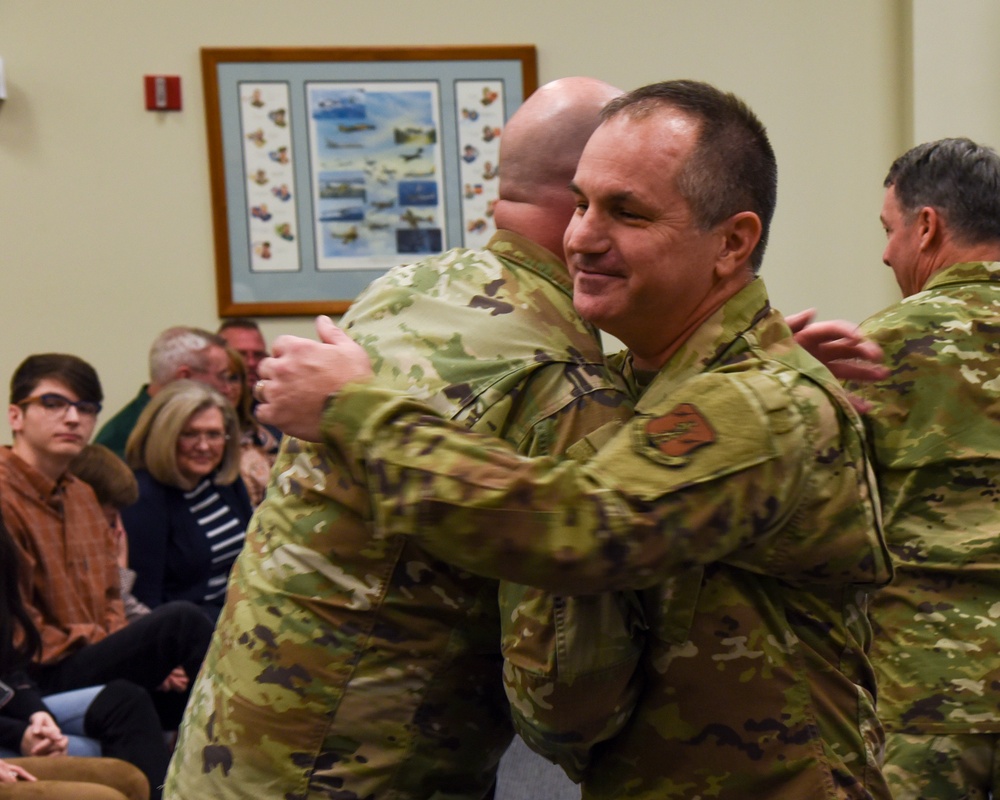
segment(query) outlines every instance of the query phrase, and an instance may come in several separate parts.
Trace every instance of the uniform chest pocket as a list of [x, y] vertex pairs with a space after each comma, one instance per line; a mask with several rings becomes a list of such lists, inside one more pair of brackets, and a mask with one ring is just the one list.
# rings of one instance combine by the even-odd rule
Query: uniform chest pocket
[[640, 593], [649, 635], [653, 638], [667, 644], [681, 644], [687, 641], [700, 595], [704, 576], [704, 567], [695, 567], [688, 570]]

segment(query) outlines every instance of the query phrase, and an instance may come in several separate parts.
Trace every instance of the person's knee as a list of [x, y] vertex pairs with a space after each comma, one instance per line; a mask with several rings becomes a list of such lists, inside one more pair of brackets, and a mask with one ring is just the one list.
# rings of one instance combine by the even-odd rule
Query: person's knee
[[200, 607], [191, 602], [178, 600], [169, 602], [155, 608], [147, 618], [159, 619], [162, 624], [184, 625], [202, 629], [211, 630], [212, 624]]
[[[0, 788], [17, 787], [21, 793], [11, 793], [11, 797], [36, 797], [40, 800], [69, 797], [79, 800], [120, 800], [123, 796], [129, 800], [148, 800], [150, 795], [149, 782], [143, 773], [132, 765], [118, 759], [100, 758], [28, 758], [15, 761], [39, 779], [38, 783], [5, 784]], [[0, 792], [0, 797], [8, 796]]]
[[187, 642], [195, 649], [207, 650], [208, 643], [214, 630], [214, 625], [197, 605], [187, 601], [171, 601], [155, 609], [146, 619], [152, 619], [151, 624], [156, 625], [162, 634], [169, 636], [174, 642]]
[[90, 705], [84, 719], [84, 729], [88, 736], [104, 742], [133, 734], [138, 731], [153, 730], [159, 729], [159, 720], [154, 706], [147, 690], [129, 681], [121, 679], [110, 681]]

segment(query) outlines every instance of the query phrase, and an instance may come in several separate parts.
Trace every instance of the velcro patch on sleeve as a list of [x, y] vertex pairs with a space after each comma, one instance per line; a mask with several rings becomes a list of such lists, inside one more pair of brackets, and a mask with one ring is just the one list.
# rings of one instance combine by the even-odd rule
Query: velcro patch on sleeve
[[651, 419], [645, 423], [645, 433], [649, 443], [663, 454], [664, 463], [685, 463], [689, 454], [696, 449], [714, 444], [716, 440], [715, 431], [696, 405], [689, 403], [680, 403], [665, 415]]
[[643, 412], [590, 462], [601, 483], [639, 497], [654, 498], [684, 486], [711, 480], [746, 469], [774, 458], [778, 451], [776, 422], [789, 414], [789, 398], [779, 383], [771, 377], [710, 373], [695, 378], [660, 398], [643, 398]]

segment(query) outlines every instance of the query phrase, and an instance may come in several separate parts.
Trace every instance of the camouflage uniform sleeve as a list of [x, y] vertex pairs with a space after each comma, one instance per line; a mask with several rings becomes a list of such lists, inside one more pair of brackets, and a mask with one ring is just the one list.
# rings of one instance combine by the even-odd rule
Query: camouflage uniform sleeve
[[[531, 747], [557, 763], [574, 779], [581, 778], [594, 745], [615, 735], [627, 721], [637, 699], [641, 673], [638, 668], [644, 640], [640, 602], [633, 591], [576, 596], [563, 596], [504, 580], [499, 589], [505, 686], [515, 725]], [[503, 398], [503, 414], [489, 416], [503, 420], [504, 429], [494, 431], [513, 444], [521, 455], [562, 454], [585, 461], [632, 416], [632, 405], [621, 391], [611, 388], [606, 379], [595, 379], [589, 370], [556, 363], [540, 370], [516, 393]], [[476, 429], [493, 431], [488, 425]]]
[[[537, 588], [503, 581], [499, 593], [502, 634], [501, 647], [504, 658], [504, 684], [516, 729], [531, 748], [559, 764], [571, 779], [581, 781], [591, 760], [592, 749], [621, 731], [636, 705], [643, 682], [639, 665], [645, 641], [645, 624], [640, 602], [634, 590], [572, 596], [556, 595]], [[581, 462], [594, 455], [598, 445], [609, 440], [623, 423], [617, 419], [579, 439], [565, 454]]]
[[[572, 595], [651, 586], [669, 574], [716, 561], [795, 583], [877, 583], [885, 581], [863, 454], [826, 394], [816, 386], [791, 389], [786, 380], [770, 373], [703, 373], [650, 404], [587, 463], [521, 458], [500, 442], [456, 429], [412, 402], [369, 385], [348, 390], [328, 409], [325, 422], [330, 444], [365, 462], [379, 533], [416, 535], [425, 549], [472, 572]], [[871, 514], [865, 525], [856, 524], [859, 503]], [[835, 538], [827, 534], [842, 521], [845, 529]], [[819, 508], [829, 525], [815, 525]]]

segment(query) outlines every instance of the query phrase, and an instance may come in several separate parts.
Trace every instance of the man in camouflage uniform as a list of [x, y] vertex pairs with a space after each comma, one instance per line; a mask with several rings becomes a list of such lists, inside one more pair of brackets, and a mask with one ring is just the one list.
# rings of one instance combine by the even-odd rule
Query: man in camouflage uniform
[[879, 712], [887, 731], [885, 772], [896, 800], [982, 798], [1000, 795], [997, 761], [1000, 742], [1000, 587], [997, 564], [1000, 559], [1000, 262], [1000, 158], [994, 151], [962, 138], [921, 144], [900, 157], [889, 170], [881, 219], [889, 239], [882, 259], [892, 268], [905, 299], [867, 320], [862, 327], [883, 346], [890, 374], [884, 381], [856, 388], [873, 406], [871, 420], [886, 535], [897, 565], [896, 581], [877, 595], [871, 612], [876, 633], [872, 656], [879, 680]]
[[[349, 382], [367, 375], [364, 352], [342, 336], [330, 337], [343, 352], [341, 388], [325, 412], [323, 431], [331, 447], [369, 470], [379, 534], [409, 534], [436, 555], [480, 574], [570, 594], [640, 588], [649, 633], [641, 667], [647, 684], [624, 732], [594, 750], [589, 766], [580, 762], [580, 728], [621, 713], [598, 692], [577, 707], [554, 701], [533, 667], [547, 660], [571, 660], [602, 646], [603, 639], [561, 638], [509, 653], [505, 669], [515, 715], [532, 743], [583, 774], [585, 798], [889, 799], [878, 765], [882, 736], [875, 712], [866, 605], [869, 592], [892, 577], [859, 419], [833, 377], [796, 345], [757, 275], [775, 200], [775, 163], [764, 129], [743, 102], [702, 83], [677, 81], [645, 87], [609, 104], [581, 159], [573, 184], [578, 206], [564, 238], [577, 309], [631, 347], [623, 368], [633, 391], [642, 393], [635, 418], [588, 462], [524, 458], [497, 440], [459, 430], [422, 405], [380, 386]], [[521, 620], [504, 615], [507, 640], [516, 640]]]
[[[207, 660], [194, 689], [166, 786], [166, 798], [366, 798], [471, 800], [489, 796], [497, 763], [513, 732], [502, 688], [497, 584], [436, 561], [409, 538], [373, 539], [366, 476], [324, 447], [288, 437], [279, 456], [267, 496], [250, 524], [245, 548], [233, 570], [228, 595]], [[425, 397], [442, 414], [472, 428], [500, 435], [527, 455], [560, 451], [605, 423], [631, 414], [623, 395], [608, 379], [597, 334], [572, 309], [570, 280], [562, 259], [562, 235], [575, 203], [567, 185], [602, 105], [619, 91], [599, 81], [580, 78], [554, 82], [536, 92], [511, 119], [503, 134], [500, 198], [494, 211], [499, 230], [484, 252], [459, 249], [388, 273], [355, 302], [343, 323], [368, 350], [384, 382]], [[634, 670], [636, 653], [624, 641], [625, 683]], [[300, 395], [295, 402], [302, 413], [310, 401]]]

